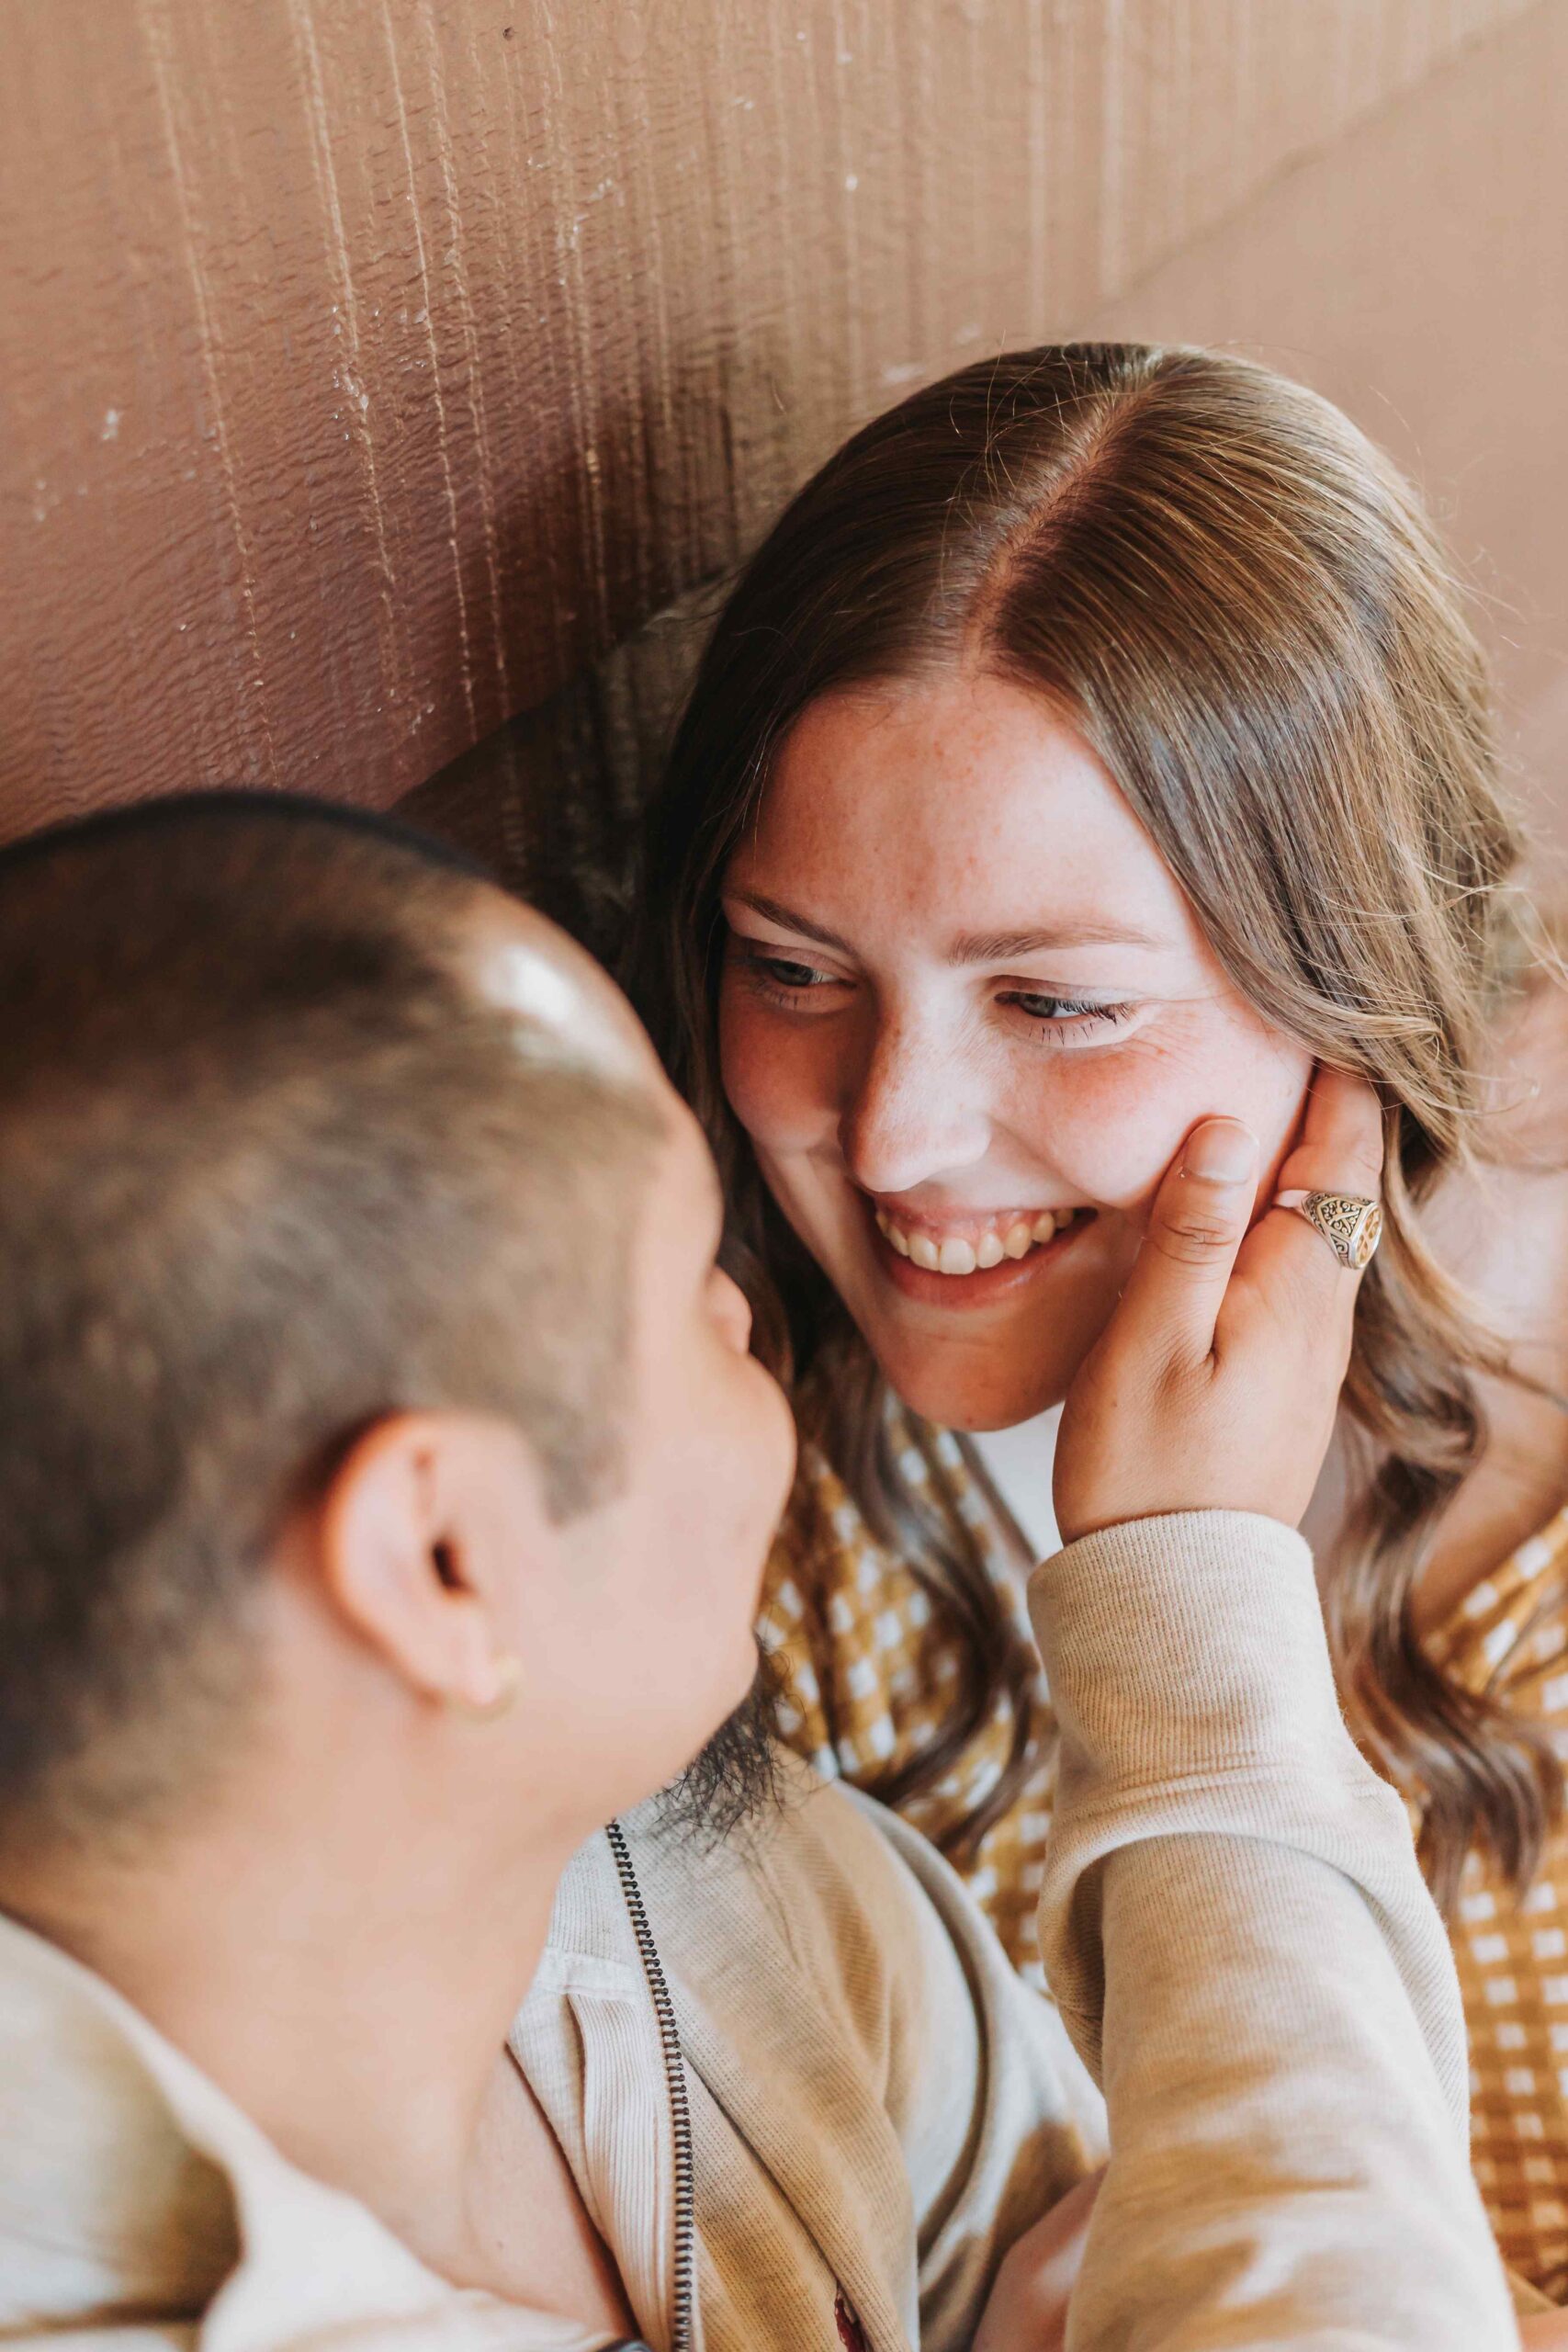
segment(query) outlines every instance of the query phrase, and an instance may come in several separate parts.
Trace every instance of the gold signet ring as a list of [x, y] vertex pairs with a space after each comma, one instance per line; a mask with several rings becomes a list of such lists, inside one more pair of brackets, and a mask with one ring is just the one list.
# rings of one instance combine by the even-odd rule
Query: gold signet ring
[[1383, 1220], [1382, 1205], [1375, 1198], [1328, 1192], [1295, 1189], [1280, 1192], [1272, 1204], [1296, 1211], [1325, 1238], [1341, 1266], [1359, 1272], [1368, 1265], [1376, 1250], [1382, 1235]]

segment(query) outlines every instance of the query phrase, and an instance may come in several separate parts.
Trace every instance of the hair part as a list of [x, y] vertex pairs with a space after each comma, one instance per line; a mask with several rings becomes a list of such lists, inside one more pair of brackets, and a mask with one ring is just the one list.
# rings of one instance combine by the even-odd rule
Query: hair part
[[[810, 703], [834, 690], [976, 666], [1042, 694], [1101, 759], [1182, 888], [1222, 967], [1253, 1005], [1325, 1062], [1371, 1080], [1385, 1106], [1386, 1239], [1361, 1288], [1346, 1402], [1373, 1461], [1325, 1591], [1337, 1670], [1361, 1737], [1424, 1804], [1424, 1862], [1443, 1901], [1478, 1838], [1522, 1886], [1562, 1804], [1562, 1772], [1544, 1737], [1492, 1697], [1463, 1692], [1430, 1662], [1413, 1629], [1409, 1597], [1438, 1518], [1483, 1445], [1475, 1374], [1506, 1369], [1498, 1343], [1435, 1263], [1419, 1233], [1418, 1206], [1442, 1170], [1474, 1150], [1489, 1023], [1526, 961], [1512, 877], [1521, 841], [1497, 790], [1484, 666], [1455, 585], [1413, 493], [1386, 459], [1325, 400], [1248, 361], [1200, 349], [1080, 344], [1002, 355], [918, 392], [852, 438], [795, 498], [740, 578], [701, 664], [649, 825], [635, 991], [670, 1068], [708, 1130], [732, 1201], [730, 1261], [752, 1297], [760, 1342], [786, 1374], [875, 1532], [911, 1535], [910, 1568], [964, 1624], [972, 1669], [952, 1726], [898, 1786], [900, 1798], [939, 1780], [998, 1689], [1027, 1709], [1014, 1633], [971, 1533], [955, 1524], [943, 1548], [913, 1521], [918, 1502], [876, 1436], [886, 1391], [836, 1297], [773, 1206], [719, 1083], [716, 1025], [723, 875], [788, 730]], [[1014, 1799], [1038, 1752], [1037, 1728], [1025, 1724], [1004, 1778], [957, 1837], [967, 1845]]]
[[[367, 1426], [396, 1409], [475, 1409], [513, 1420], [536, 1454], [547, 1509], [560, 1520], [592, 1507], [619, 1476], [626, 1276], [641, 1178], [664, 1128], [650, 1100], [528, 1051], [518, 1017], [485, 1002], [460, 975], [462, 932], [485, 887], [480, 870], [402, 828], [307, 800], [207, 794], [90, 820], [0, 852], [0, 1839], [130, 1834], [183, 1803], [230, 1750], [257, 1689], [249, 1604], [282, 1522]], [[574, 1244], [584, 1216], [615, 1246], [584, 1254]]]

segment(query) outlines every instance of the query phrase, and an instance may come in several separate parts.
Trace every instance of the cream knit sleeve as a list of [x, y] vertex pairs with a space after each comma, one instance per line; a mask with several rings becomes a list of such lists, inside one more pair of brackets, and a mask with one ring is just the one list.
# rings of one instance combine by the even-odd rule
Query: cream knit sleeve
[[1066, 2028], [1107, 2096], [1112, 2155], [1074, 2304], [1068, 2352], [1206, 2352], [1267, 2346], [1486, 2352], [1517, 2343], [1505, 2281], [1468, 2166], [1464, 2029], [1447, 1939], [1417, 1871], [1404, 1805], [1358, 1754], [1338, 1709], [1309, 1551], [1293, 1531], [1252, 1515], [1202, 1512], [1127, 1523], [1074, 1544], [1035, 1571], [1030, 1604], [1062, 1731], [1058, 1795], [1041, 1908], [1042, 1953]]

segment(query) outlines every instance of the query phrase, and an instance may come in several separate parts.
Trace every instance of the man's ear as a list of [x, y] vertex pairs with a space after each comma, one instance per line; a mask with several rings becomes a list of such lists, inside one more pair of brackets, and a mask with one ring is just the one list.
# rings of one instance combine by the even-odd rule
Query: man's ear
[[[520, 1447], [503, 1426], [466, 1414], [432, 1412], [391, 1415], [364, 1432], [339, 1466], [321, 1502], [319, 1523], [320, 1561], [327, 1596], [359, 1636], [413, 1689], [431, 1698], [481, 1714], [495, 1711], [510, 1696], [520, 1668], [498, 1616], [496, 1563], [484, 1558], [484, 1530], [502, 1517], [479, 1499], [498, 1474], [514, 1475]], [[517, 1478], [515, 1532], [525, 1544], [530, 1482]]]

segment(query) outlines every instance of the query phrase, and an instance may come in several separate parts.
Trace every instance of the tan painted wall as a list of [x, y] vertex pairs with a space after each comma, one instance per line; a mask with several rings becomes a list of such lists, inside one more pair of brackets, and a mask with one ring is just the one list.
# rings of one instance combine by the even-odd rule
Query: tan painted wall
[[610, 873], [648, 747], [661, 728], [690, 630], [651, 618], [735, 560], [784, 494], [858, 421], [908, 385], [997, 345], [1104, 327], [1242, 342], [1323, 383], [1420, 469], [1494, 592], [1507, 695], [1546, 773], [1568, 741], [1568, 489], [1554, 442], [1568, 390], [1568, 0], [0, 0], [0, 831], [67, 808], [211, 780], [280, 783], [387, 804], [457, 759], [433, 798], [546, 877], [584, 860]]

